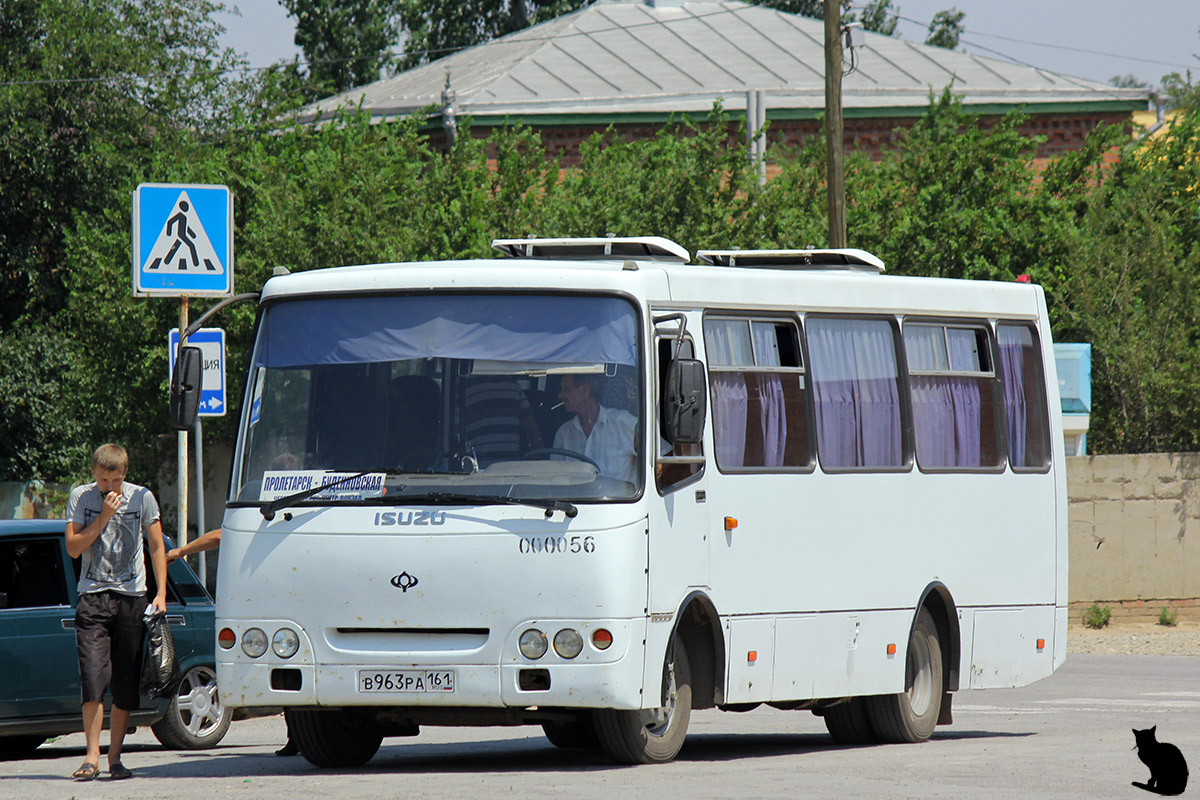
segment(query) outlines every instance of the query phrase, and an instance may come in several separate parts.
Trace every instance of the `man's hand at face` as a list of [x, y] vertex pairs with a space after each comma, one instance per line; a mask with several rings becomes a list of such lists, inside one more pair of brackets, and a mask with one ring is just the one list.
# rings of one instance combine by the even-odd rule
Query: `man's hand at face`
[[119, 511], [124, 499], [122, 494], [113, 490], [105, 496], [100, 513], [102, 524], [106, 525], [111, 518]]

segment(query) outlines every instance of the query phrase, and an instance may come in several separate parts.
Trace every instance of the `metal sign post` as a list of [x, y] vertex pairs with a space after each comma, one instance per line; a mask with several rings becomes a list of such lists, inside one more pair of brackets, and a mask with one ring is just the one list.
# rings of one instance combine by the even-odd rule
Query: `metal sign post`
[[[189, 296], [226, 296], [233, 290], [233, 201], [228, 187], [221, 185], [140, 184], [132, 195], [132, 289], [136, 297], [180, 297], [179, 330], [182, 334], [188, 327]], [[188, 480], [188, 431], [179, 431], [177, 435], [178, 505], [177, 537], [180, 545], [187, 544]], [[199, 464], [201, 427], [196, 423], [198, 470], [203, 465]], [[198, 471], [198, 502], [203, 508], [203, 484]]]
[[[197, 536], [204, 535], [206, 526], [205, 515], [203, 470], [202, 435], [201, 416], [197, 415], [195, 423], [196, 488], [198, 499], [196, 512], [197, 522]], [[208, 588], [206, 561], [206, 553], [202, 550], [199, 554], [199, 575], [202, 585]]]
[[[181, 546], [187, 543], [188, 495], [188, 433], [185, 429], [177, 432], [177, 466], [178, 498], [177, 527], [177, 540]], [[188, 323], [188, 305], [189, 299], [186, 295], [180, 297], [179, 326], [180, 331], [186, 331]]]

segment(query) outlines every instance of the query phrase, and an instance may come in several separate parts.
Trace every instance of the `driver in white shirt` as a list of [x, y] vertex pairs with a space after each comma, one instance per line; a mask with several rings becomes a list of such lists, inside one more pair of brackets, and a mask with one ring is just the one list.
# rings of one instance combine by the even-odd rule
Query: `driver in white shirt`
[[601, 475], [632, 483], [636, 482], [635, 436], [637, 421], [635, 416], [624, 410], [601, 406], [596, 397], [598, 376], [591, 374], [565, 374], [562, 379], [559, 395], [565, 408], [576, 415], [559, 427], [552, 446], [586, 455], [599, 466]]

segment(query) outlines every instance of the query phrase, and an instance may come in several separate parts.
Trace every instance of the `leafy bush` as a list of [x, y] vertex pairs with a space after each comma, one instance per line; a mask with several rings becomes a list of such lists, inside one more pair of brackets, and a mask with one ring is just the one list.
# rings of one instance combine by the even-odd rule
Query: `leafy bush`
[[1092, 604], [1083, 614], [1083, 623], [1086, 627], [1096, 629], [1102, 628], [1108, 625], [1111, 617], [1111, 609], [1106, 606], [1101, 607], [1097, 604]]
[[1179, 620], [1179, 615], [1177, 610], [1171, 607], [1165, 607], [1161, 610], [1157, 624], [1170, 627], [1177, 627]]

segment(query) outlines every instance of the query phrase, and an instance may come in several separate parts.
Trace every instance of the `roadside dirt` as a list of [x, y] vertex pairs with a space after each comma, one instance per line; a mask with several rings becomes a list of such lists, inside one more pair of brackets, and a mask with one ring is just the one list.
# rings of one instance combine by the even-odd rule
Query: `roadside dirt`
[[1200, 622], [1182, 620], [1176, 627], [1163, 626], [1150, 622], [1112, 622], [1102, 629], [1090, 629], [1076, 623], [1068, 627], [1068, 653], [1200, 656]]

